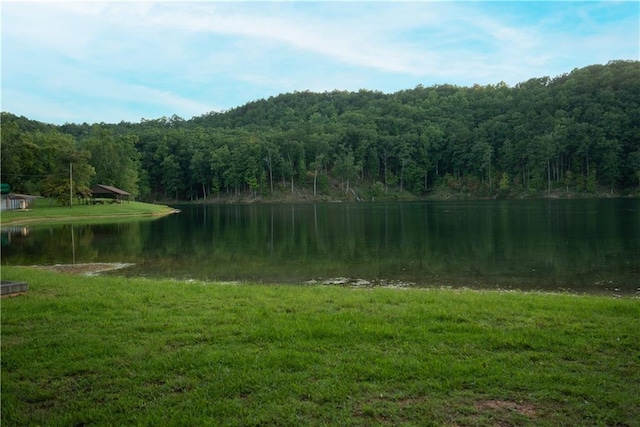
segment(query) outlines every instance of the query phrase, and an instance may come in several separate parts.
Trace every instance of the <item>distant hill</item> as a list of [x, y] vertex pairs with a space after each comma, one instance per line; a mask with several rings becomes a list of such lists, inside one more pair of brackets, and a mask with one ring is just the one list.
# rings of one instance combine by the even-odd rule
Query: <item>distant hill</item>
[[574, 70], [561, 76], [534, 78], [513, 87], [502, 84], [467, 87], [447, 85], [414, 88], [388, 94], [373, 91], [295, 92], [260, 100], [223, 112], [211, 112], [186, 120], [176, 116], [137, 123], [49, 125], [2, 113], [2, 181], [20, 191], [65, 197], [53, 182], [45, 189], [40, 178], [62, 173], [69, 159], [87, 163], [87, 176], [81, 185], [106, 184], [125, 189], [144, 198], [190, 200], [216, 197], [281, 198], [288, 193], [320, 198], [368, 200], [393, 195], [473, 197], [539, 196], [565, 194], [638, 193], [640, 178], [640, 61], [613, 61], [605, 65], [594, 65]]

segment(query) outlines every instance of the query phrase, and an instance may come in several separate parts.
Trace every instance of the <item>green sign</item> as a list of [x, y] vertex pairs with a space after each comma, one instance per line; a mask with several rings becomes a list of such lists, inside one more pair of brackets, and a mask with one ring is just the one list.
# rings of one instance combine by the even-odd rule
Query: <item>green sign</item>
[[3, 194], [8, 194], [10, 190], [10, 188], [9, 184], [3, 183], [1, 183], [0, 186], [0, 193]]

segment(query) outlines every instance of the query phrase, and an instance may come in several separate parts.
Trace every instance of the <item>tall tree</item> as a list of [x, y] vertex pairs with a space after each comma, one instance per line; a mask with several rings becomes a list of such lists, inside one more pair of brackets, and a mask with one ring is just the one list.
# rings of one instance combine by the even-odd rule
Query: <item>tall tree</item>
[[95, 168], [95, 174], [92, 183], [110, 185], [125, 190], [134, 196], [138, 195], [139, 166], [140, 154], [136, 149], [137, 135], [130, 134], [121, 136], [115, 135], [113, 131], [98, 125], [94, 125], [89, 135], [80, 141], [80, 146], [91, 153], [90, 164]]

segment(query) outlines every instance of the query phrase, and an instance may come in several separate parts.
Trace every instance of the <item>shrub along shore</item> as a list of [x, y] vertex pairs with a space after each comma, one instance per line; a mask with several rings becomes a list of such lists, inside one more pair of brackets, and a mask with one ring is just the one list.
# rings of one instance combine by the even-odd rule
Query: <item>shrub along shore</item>
[[563, 294], [426, 289], [348, 288], [325, 286], [282, 286], [78, 276], [20, 267], [3, 267], [2, 279], [28, 281], [30, 289], [25, 295], [2, 299], [2, 425], [483, 425], [636, 425], [640, 415], [640, 301], [636, 298], [616, 298]]

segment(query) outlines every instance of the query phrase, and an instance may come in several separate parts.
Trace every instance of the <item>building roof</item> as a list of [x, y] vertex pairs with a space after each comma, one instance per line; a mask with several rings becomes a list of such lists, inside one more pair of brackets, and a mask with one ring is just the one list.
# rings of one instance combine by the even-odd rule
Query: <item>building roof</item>
[[131, 194], [125, 191], [112, 186], [97, 184], [98, 185], [94, 185], [91, 189], [92, 194], [114, 194], [124, 196], [131, 196]]
[[21, 194], [11, 193], [6, 195], [6, 198], [10, 199], [19, 200], [21, 199], [26, 200], [33, 200], [39, 198], [43, 198], [40, 196], [29, 195]]

